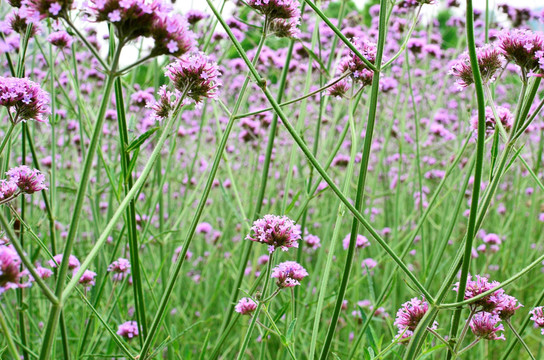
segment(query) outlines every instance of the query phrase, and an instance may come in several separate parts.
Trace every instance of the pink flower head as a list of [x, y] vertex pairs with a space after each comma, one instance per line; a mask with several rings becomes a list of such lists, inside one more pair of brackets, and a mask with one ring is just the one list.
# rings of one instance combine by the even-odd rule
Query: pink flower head
[[118, 327], [117, 335], [129, 339], [131, 339], [139, 335], [139, 333], [138, 326], [136, 321], [128, 321], [118, 326], [120, 327]]
[[496, 234], [492, 233], [491, 233], [484, 235], [483, 241], [484, 243], [489, 244], [496, 245], [500, 245], [502, 242], [501, 238]]
[[[399, 329], [397, 337], [401, 337], [401, 341], [402, 340], [406, 339], [413, 335], [413, 332], [416, 328], [420, 321], [428, 310], [428, 304], [423, 297], [421, 300], [416, 297], [405, 303], [401, 307], [397, 312], [396, 317], [394, 324]], [[437, 323], [433, 324], [433, 328], [437, 328]]]
[[255, 311], [257, 307], [257, 305], [252, 299], [245, 297], [241, 298], [237, 305], [235, 307], [235, 311], [241, 314], [242, 315], [248, 315]]
[[13, 123], [17, 123], [21, 121], [34, 120], [41, 122], [45, 121], [48, 113], [49, 115], [49, 95], [36, 83], [25, 78], [3, 77], [0, 76], [0, 106], [6, 106], [10, 114], [10, 119]]
[[148, 102], [146, 107], [151, 109], [153, 113], [153, 117], [157, 120], [163, 120], [169, 117], [171, 113], [175, 108], [178, 102], [180, 93], [176, 90], [173, 92], [169, 91], [166, 85], [160, 87], [158, 92], [159, 100], [155, 102]]
[[535, 327], [537, 327], [541, 328], [541, 332], [544, 336], [544, 307], [540, 306], [542, 307], [537, 307], [532, 310], [529, 312], [532, 316], [530, 319], [535, 322], [534, 323]]
[[119, 258], [111, 264], [108, 267], [107, 271], [113, 273], [112, 278], [113, 281], [121, 281], [126, 277], [127, 277], [130, 272], [130, 268], [131, 266], [129, 260], [128, 260], [124, 258]]
[[88, 286], [94, 286], [95, 284], [95, 278], [97, 274], [94, 272], [89, 270], [85, 270], [85, 271], [79, 280], [79, 283]]
[[[358, 234], [356, 238], [356, 248], [359, 249], [363, 249], [370, 246], [370, 242], [369, 241], [365, 236]], [[343, 247], [346, 251], [349, 247], [350, 241], [350, 234], [347, 234], [345, 238], [343, 240]]]
[[[505, 60], [498, 48], [493, 45], [487, 44], [482, 47], [476, 49], [476, 53], [480, 72], [482, 79], [485, 83], [493, 82], [496, 74], [505, 64]], [[474, 82], [473, 74], [468, 53], [464, 52], [450, 69], [449, 74], [457, 78], [456, 83], [458, 89], [462, 90], [470, 85]]]
[[73, 38], [65, 31], [58, 31], [52, 33], [48, 36], [47, 41], [51, 43], [53, 45], [62, 49], [63, 48], [69, 48], [73, 42]]
[[347, 97], [347, 95], [346, 95], [351, 88], [351, 86], [348, 80], [344, 79], [327, 88], [327, 94], [330, 96], [342, 98], [343, 97]]
[[17, 196], [18, 194], [18, 190], [17, 183], [16, 183], [12, 180], [0, 180], [0, 203], [5, 203], [11, 200]]
[[[338, 66], [338, 73], [342, 74], [349, 71], [352, 79], [364, 86], [369, 86], [372, 82], [373, 74], [373, 70], [369, 69], [367, 65], [353, 52], [350, 50], [348, 55], [342, 58]], [[364, 56], [370, 63], [374, 64], [376, 57], [377, 48], [375, 43], [369, 41], [364, 39], [354, 38], [353, 41], [360, 54]]]
[[270, 33], [273, 34], [277, 37], [294, 38], [294, 39], [298, 38], [301, 30], [297, 27], [300, 23], [300, 17], [295, 17], [290, 19], [275, 19], [270, 22], [269, 29]]
[[220, 74], [216, 63], [211, 61], [208, 56], [203, 53], [184, 54], [181, 58], [167, 66], [166, 74], [173, 83], [175, 88], [181, 93], [186, 92], [186, 95], [194, 100], [197, 104], [201, 103], [203, 98], [210, 98], [214, 99], [218, 97], [217, 88], [222, 85], [219, 81]]
[[201, 11], [194, 9], [187, 11], [187, 13], [185, 14], [187, 21], [190, 25], [194, 25], [201, 21], [202, 20], [208, 17], [209, 15]]
[[10, 169], [6, 174], [10, 177], [10, 178], [17, 186], [22, 193], [31, 194], [48, 188], [45, 186], [45, 177], [40, 171], [35, 169], [31, 169], [24, 165]]
[[[467, 300], [472, 298], [496, 287], [500, 285], [500, 283], [496, 281], [489, 282], [488, 278], [476, 275], [476, 280], [471, 280], [472, 276], [468, 276], [464, 299]], [[482, 311], [492, 312], [499, 309], [504, 295], [504, 289], [499, 289], [494, 292], [474, 302], [469, 305], [473, 308], [481, 307]], [[458, 291], [459, 283], [456, 283], [454, 287], [454, 291]]]
[[470, 327], [475, 336], [483, 339], [490, 340], [505, 340], [504, 334], [500, 334], [500, 336], [497, 336], [499, 331], [504, 331], [504, 328], [502, 324], [497, 324], [501, 321], [498, 315], [497, 315], [486, 312], [479, 312], [474, 315], [470, 323]]
[[538, 32], [534, 32], [524, 29], [510, 29], [501, 31], [498, 36], [498, 45], [501, 51], [507, 59], [513, 62], [522, 68], [526, 72], [536, 71], [540, 66], [537, 52], [544, 50], [544, 37], [542, 33]]
[[523, 306], [515, 297], [507, 295], [503, 295], [501, 299], [500, 305], [498, 309], [498, 315], [501, 320], [507, 320], [514, 315], [516, 310]]
[[301, 284], [298, 282], [308, 275], [308, 273], [299, 263], [292, 261], [287, 261], [280, 264], [273, 269], [271, 277], [277, 279], [277, 283], [278, 287], [282, 288], [289, 287], [293, 287]]
[[70, 9], [72, 9], [74, 1], [72, 0], [22, 0], [22, 8], [27, 12], [30, 17], [42, 20], [48, 18], [56, 19], [60, 17], [64, 17]]
[[[512, 127], [513, 123], [513, 116], [510, 111], [510, 110], [504, 107], [498, 106], [496, 109], [497, 114], [502, 125], [507, 131]], [[486, 135], [491, 135], [494, 131], [497, 122], [495, 116], [491, 107], [486, 107], [485, 112], [485, 121]], [[478, 127], [478, 116], [476, 115], [471, 118], [471, 128], [476, 131]]]
[[23, 287], [20, 283], [20, 279], [23, 274], [20, 270], [21, 260], [19, 256], [15, 250], [11, 245], [0, 245], [0, 294], [11, 288]]
[[278, 19], [285, 19], [296, 18], [300, 17], [300, 4], [298, 0], [250, 0], [246, 3], [251, 7], [266, 16], [269, 20]]
[[300, 227], [298, 226], [291, 220], [285, 216], [266, 215], [262, 218], [255, 221], [251, 229], [253, 233], [248, 235], [246, 239], [269, 245], [269, 252], [272, 252], [279, 248], [286, 252], [290, 247], [298, 248], [298, 242], [301, 238], [301, 234]]
[[195, 42], [193, 33], [188, 30], [188, 26], [186, 21], [180, 14], [162, 13], [156, 16], [151, 29], [151, 35], [154, 40], [154, 46], [151, 51], [152, 56], [169, 55], [179, 57], [188, 52], [194, 47]]
[[315, 250], [321, 247], [321, 245], [319, 237], [315, 235], [311, 234], [307, 234], [304, 236], [304, 240], [307, 246], [310, 247]]
[[41, 32], [41, 26], [38, 19], [31, 17], [26, 13], [25, 9], [20, 9], [16, 8], [6, 15], [4, 23], [0, 23], [1, 31], [6, 35], [14, 32], [20, 35], [25, 35], [29, 25], [33, 25], [30, 34], [31, 37], [35, 36], [37, 33]]
[[[69, 258], [68, 268], [73, 271], [77, 270], [80, 266], [80, 262], [79, 261], [74, 255], [70, 255]], [[53, 260], [49, 260], [48, 262], [49, 266], [53, 268], [57, 268], [57, 264], [59, 264], [60, 265], [63, 259], [63, 254], [58, 254], [53, 257], [54, 261]]]

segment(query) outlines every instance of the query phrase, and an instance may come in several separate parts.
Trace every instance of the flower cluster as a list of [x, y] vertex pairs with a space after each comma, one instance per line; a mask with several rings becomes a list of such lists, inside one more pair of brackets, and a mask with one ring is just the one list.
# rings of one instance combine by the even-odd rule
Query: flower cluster
[[256, 302], [249, 298], [245, 297], [241, 299], [240, 299], [238, 303], [235, 307], [235, 311], [241, 314], [242, 315], [248, 315], [255, 311], [257, 307], [257, 306]]
[[[357, 249], [363, 249], [370, 246], [370, 243], [368, 239], [364, 236], [360, 234], [357, 234], [356, 239], [356, 243], [355, 245]], [[347, 234], [345, 238], [343, 240], [343, 247], [346, 251], [349, 247], [351, 234]]]
[[9, 181], [13, 182], [18, 188], [20, 192], [24, 193], [29, 194], [43, 190], [47, 188], [45, 184], [45, 177], [40, 171], [36, 169], [32, 169], [25, 165], [24, 165], [10, 169], [6, 174], [9, 176]]
[[[367, 86], [372, 83], [373, 71], [365, 64], [362, 59], [350, 50], [348, 55], [342, 58], [338, 66], [337, 72], [341, 74], [349, 72], [352, 79], [363, 86]], [[372, 64], [374, 64], [376, 59], [376, 53], [377, 49], [376, 44], [368, 40], [359, 38], [354, 38], [353, 41], [355, 46], [361, 55]]]
[[287, 261], [282, 263], [281, 263], [273, 269], [271, 277], [277, 279], [277, 286], [280, 288], [293, 287], [299, 285], [301, 280], [309, 274], [301, 265], [296, 262], [292, 261]]
[[22, 9], [26, 12], [28, 17], [38, 20], [42, 20], [46, 18], [58, 19], [58, 18], [66, 16], [69, 10], [73, 9], [74, 0], [24, 0], [20, 3], [22, 4]]
[[187, 23], [184, 17], [179, 14], [160, 14], [159, 12], [156, 16], [151, 29], [151, 33], [154, 40], [154, 46], [151, 52], [151, 56], [169, 55], [178, 57], [190, 51], [194, 45], [194, 37], [193, 33], [189, 31]]
[[23, 287], [27, 285], [21, 283], [21, 279], [26, 273], [26, 271], [20, 271], [21, 264], [21, 260], [19, 256], [15, 250], [11, 245], [0, 245], [0, 295], [7, 290], [12, 288]]
[[496, 335], [500, 331], [504, 331], [503, 325], [499, 323], [501, 319], [498, 315], [486, 312], [480, 312], [475, 314], [472, 318], [469, 326], [476, 337], [488, 340], [505, 340], [504, 334]]
[[300, 4], [298, 0], [250, 0], [247, 2], [249, 6], [258, 11], [265, 16], [270, 20], [279, 19], [288, 19], [300, 16]]
[[136, 321], [128, 321], [118, 326], [120, 327], [118, 327], [117, 335], [129, 339], [129, 340], [139, 335], [138, 325]]
[[544, 35], [539, 32], [533, 32], [529, 30], [521, 29], [513, 29], [509, 30], [504, 30], [498, 34], [498, 45], [501, 51], [508, 60], [520, 66], [523, 71], [527, 73], [538, 71], [538, 68], [542, 70], [544, 61], [542, 59], [544, 48]]
[[211, 61], [208, 56], [203, 53], [199, 53], [187, 54], [167, 66], [165, 75], [173, 82], [174, 86], [179, 92], [184, 93], [198, 104], [202, 102], [203, 98], [210, 98], [214, 99], [218, 97], [217, 89], [221, 84], [219, 80], [220, 75], [217, 64]]
[[62, 49], [65, 48], [69, 48], [73, 42], [73, 38], [65, 31], [58, 31], [52, 33], [48, 36], [47, 41], [51, 43], [52, 45]]
[[48, 102], [49, 104], [49, 95], [36, 83], [26, 78], [4, 77], [0, 77], [0, 106], [5, 106], [8, 110], [12, 123], [17, 123], [21, 121], [34, 120], [41, 122], [45, 121], [49, 111]]
[[[500, 122], [505, 129], [508, 130], [512, 127], [513, 123], [513, 116], [509, 109], [504, 107], [499, 106], [495, 108], [500, 121]], [[491, 107], [486, 107], [485, 112], [485, 121], [486, 135], [489, 135], [493, 133], [497, 123], [494, 112]], [[471, 128], [476, 131], [478, 127], [478, 117], [474, 115], [471, 119]]]
[[544, 307], [540, 306], [541, 307], [537, 307], [530, 311], [531, 316], [532, 314], [531, 320], [535, 322], [534, 323], [535, 327], [537, 327], [541, 328], [541, 332], [543, 336], [544, 334]]
[[112, 278], [113, 281], [121, 281], [125, 278], [127, 277], [130, 272], [130, 268], [131, 266], [129, 260], [128, 260], [124, 258], [119, 258], [111, 264], [108, 267], [107, 271], [113, 273]]
[[[403, 304], [397, 312], [394, 324], [398, 329], [398, 333], [397, 338], [402, 341], [405, 341], [412, 336], [414, 331], [421, 320], [428, 310], [428, 302], [423, 297], [421, 300], [417, 298], [412, 298], [411, 300]], [[439, 325], [435, 322], [433, 325], [433, 330]]]
[[[482, 47], [476, 49], [478, 65], [483, 82], [486, 83], [493, 82], [498, 71], [503, 68], [505, 64], [505, 60], [499, 48], [491, 44], [487, 44]], [[474, 83], [474, 77], [470, 62], [469, 54], [465, 51], [459, 58], [450, 69], [449, 74], [457, 78], [456, 81], [456, 86], [460, 91]]]
[[284, 251], [286, 251], [291, 247], [298, 248], [298, 242], [301, 238], [301, 234], [300, 227], [295, 224], [292, 220], [285, 216], [269, 215], [255, 221], [251, 229], [253, 233], [247, 236], [246, 239], [269, 245], [269, 252], [271, 253], [279, 248]]
[[177, 90], [173, 91], [169, 91], [166, 85], [160, 87], [158, 93], [159, 97], [159, 101], [152, 101], [148, 102], [146, 106], [152, 110], [153, 116], [156, 120], [163, 120], [169, 117], [171, 113], [175, 108], [178, 102], [180, 93]]

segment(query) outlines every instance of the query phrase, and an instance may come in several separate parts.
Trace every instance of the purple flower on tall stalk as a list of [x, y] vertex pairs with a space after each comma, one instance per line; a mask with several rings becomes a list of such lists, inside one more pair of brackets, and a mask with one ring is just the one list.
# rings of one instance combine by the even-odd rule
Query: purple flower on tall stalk
[[89, 270], [85, 270], [85, 271], [79, 280], [79, 283], [86, 286], [90, 287], [95, 285], [95, 278], [97, 274], [94, 272]]
[[58, 31], [52, 33], [48, 36], [47, 41], [52, 44], [52, 45], [62, 49], [65, 48], [69, 48], [73, 42], [73, 38], [65, 31]]
[[159, 101], [149, 102], [147, 103], [146, 107], [151, 109], [153, 113], [153, 117], [157, 120], [161, 121], [169, 117], [171, 113], [175, 108], [178, 102], [180, 94], [177, 90], [169, 91], [167, 86], [163, 84], [160, 88], [158, 92], [159, 97]]
[[[355, 245], [357, 249], [363, 249], [370, 246], [371, 245], [368, 239], [364, 236], [360, 234], [359, 233], [356, 237], [356, 243]], [[345, 238], [343, 240], [343, 247], [346, 251], [349, 247], [350, 243], [351, 234], [347, 234]]]
[[297, 27], [300, 23], [300, 17], [295, 17], [290, 19], [275, 19], [270, 22], [268, 30], [270, 34], [274, 34], [277, 37], [294, 38], [298, 38], [301, 30]]
[[21, 121], [34, 120], [41, 122], [46, 121], [46, 118], [49, 113], [49, 95], [36, 83], [26, 78], [0, 77], [0, 106], [5, 106], [8, 110], [9, 115], [12, 123], [17, 123]]
[[503, 295], [501, 299], [501, 303], [499, 308], [498, 311], [498, 315], [501, 320], [507, 320], [511, 318], [515, 313], [516, 310], [523, 306], [515, 297], [507, 295]]
[[67, 15], [68, 11], [72, 9], [74, 1], [72, 0], [22, 0], [22, 8], [27, 12], [30, 17], [37, 19], [42, 20], [46, 18], [58, 19], [60, 17], [64, 17]]
[[19, 256], [15, 250], [11, 245], [0, 245], [0, 294], [9, 289], [14, 288], [26, 286], [20, 283], [20, 279], [25, 273], [20, 271], [21, 264], [21, 260]]
[[32, 25], [30, 36], [34, 36], [41, 31], [41, 27], [37, 19], [29, 16], [24, 10], [18, 9], [13, 9], [6, 17], [4, 22], [1, 25], [1, 31], [7, 35], [13, 32], [17, 33], [21, 35], [25, 35], [27, 31], [28, 26]]
[[241, 314], [242, 315], [249, 315], [256, 310], [257, 306], [257, 304], [252, 299], [245, 297], [240, 299], [238, 303], [235, 307], [235, 311]]
[[[487, 44], [476, 49], [478, 64], [481, 76], [484, 83], [488, 83], [493, 82], [498, 71], [503, 68], [505, 64], [505, 60], [499, 49], [495, 46], [491, 44]], [[472, 70], [468, 53], [464, 52], [450, 69], [449, 74], [457, 78], [456, 85], [460, 91], [474, 83], [474, 76]]]
[[[349, 71], [352, 79], [363, 86], [369, 86], [372, 82], [373, 72], [356, 54], [351, 51], [350, 50], [348, 55], [342, 58], [338, 66], [337, 72], [341, 74], [345, 73]], [[376, 59], [376, 53], [377, 49], [376, 44], [366, 39], [354, 38], [353, 41], [356, 48], [370, 63], [374, 64]]]
[[120, 327], [118, 327], [117, 335], [129, 339], [129, 340], [139, 335], [139, 333], [138, 326], [136, 321], [128, 321], [118, 326]]
[[488, 340], [505, 340], [504, 334], [500, 334], [500, 336], [497, 336], [499, 331], [504, 331], [504, 328], [502, 324], [498, 324], [500, 320], [499, 316], [488, 312], [479, 312], [473, 316], [469, 325], [474, 335], [480, 338]]
[[535, 308], [529, 312], [532, 315], [530, 319], [534, 322], [534, 326], [537, 327], [541, 328], [541, 334], [544, 335], [544, 307], [540, 306]]
[[0, 203], [5, 203], [11, 200], [17, 196], [19, 194], [17, 184], [12, 180], [0, 180]]
[[[401, 341], [412, 336], [420, 321], [428, 310], [428, 304], [423, 297], [421, 300], [416, 297], [411, 299], [410, 301], [405, 302], [397, 312], [394, 324], [398, 329], [398, 338], [399, 336]], [[435, 322], [432, 327], [435, 328], [439, 325]]]
[[288, 19], [293, 18], [300, 17], [300, 4], [298, 0], [250, 0], [246, 3], [251, 7], [267, 17], [269, 20], [278, 19]]
[[270, 254], [279, 248], [284, 251], [287, 251], [290, 247], [298, 248], [298, 242], [301, 238], [301, 234], [300, 227], [295, 224], [292, 220], [285, 216], [269, 215], [255, 221], [251, 229], [253, 233], [248, 235], [246, 239], [261, 243], [268, 244]]
[[338, 97], [342, 98], [343, 97], [347, 97], [347, 95], [346, 95], [351, 88], [351, 86], [348, 80], [344, 79], [340, 81], [329, 87], [328, 87], [326, 91], [329, 96]]
[[544, 35], [539, 32], [534, 32], [524, 29], [511, 29], [501, 31], [498, 36], [498, 45], [501, 51], [507, 59], [521, 67], [523, 71], [528, 73], [533, 71], [537, 71], [541, 65], [539, 57], [537, 57], [537, 53], [544, 50]]
[[[468, 300], [500, 285], [500, 283], [496, 281], [489, 282], [488, 278], [476, 275], [476, 280], [472, 280], [471, 276], [468, 277], [465, 292], [464, 300]], [[475, 309], [481, 306], [481, 310], [488, 312], [492, 312], [500, 310], [501, 303], [505, 295], [503, 289], [499, 289], [494, 292], [470, 304], [471, 309]], [[459, 287], [459, 283], [456, 283], [454, 287], [454, 291], [458, 291]]]
[[[69, 257], [68, 268], [69, 269], [73, 271], [77, 271], [80, 267], [80, 263], [78, 259], [74, 255], [70, 255]], [[58, 254], [53, 257], [54, 261], [53, 260], [49, 260], [48, 262], [49, 266], [53, 268], [57, 268], [58, 263], [59, 267], [62, 262], [63, 258], [63, 254]]]
[[156, 14], [156, 16], [151, 29], [151, 35], [155, 41], [154, 46], [151, 51], [151, 56], [168, 55], [179, 57], [190, 51], [193, 47], [195, 42], [194, 35], [188, 28], [185, 18], [179, 14], [163, 13]]
[[129, 260], [128, 260], [124, 258], [119, 258], [111, 264], [108, 267], [107, 271], [113, 273], [112, 278], [113, 281], [121, 281], [129, 275], [131, 266]]
[[[496, 109], [497, 114], [502, 125], [507, 131], [512, 127], [513, 123], [513, 116], [509, 109], [501, 106], [497, 106]], [[497, 122], [495, 116], [491, 107], [486, 107], [485, 111], [485, 115], [486, 135], [490, 135], [494, 132]], [[470, 123], [472, 129], [476, 131], [478, 127], [478, 116], [472, 116]]]
[[211, 61], [208, 56], [201, 52], [183, 55], [180, 59], [170, 64], [166, 68], [166, 74], [173, 83], [175, 88], [181, 93], [186, 92], [187, 96], [191, 98], [198, 104], [202, 102], [203, 98], [209, 98], [214, 99], [218, 97], [217, 89], [221, 86], [219, 79], [220, 74], [216, 63]]
[[293, 261], [288, 261], [278, 264], [272, 271], [271, 277], [277, 279], [276, 285], [281, 288], [292, 287], [300, 285], [300, 280], [309, 275], [307, 271], [299, 264]]
[[17, 186], [22, 193], [31, 194], [48, 188], [45, 186], [45, 177], [40, 171], [36, 169], [32, 169], [25, 165], [24, 165], [10, 169], [6, 174], [10, 177], [10, 178]]

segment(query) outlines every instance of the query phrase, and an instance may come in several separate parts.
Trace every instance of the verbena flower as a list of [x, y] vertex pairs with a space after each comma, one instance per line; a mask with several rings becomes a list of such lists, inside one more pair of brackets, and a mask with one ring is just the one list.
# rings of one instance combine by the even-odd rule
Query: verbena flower
[[[424, 298], [420, 300], [416, 297], [404, 303], [397, 312], [394, 324], [398, 329], [398, 333], [397, 337], [400, 337], [402, 341], [412, 336], [420, 321], [428, 310], [428, 304]], [[436, 321], [432, 328], [438, 327]]]
[[348, 80], [344, 79], [342, 79], [342, 80], [327, 88], [327, 94], [330, 96], [338, 97], [342, 98], [343, 97], [347, 97], [346, 95], [351, 88], [351, 86]]
[[524, 29], [512, 29], [501, 31], [498, 36], [498, 45], [501, 51], [507, 59], [521, 67], [523, 71], [530, 72], [538, 70], [541, 64], [537, 53], [544, 50], [544, 35], [539, 32], [534, 32]]
[[[368, 239], [364, 236], [360, 234], [359, 233], [356, 237], [356, 245], [355, 245], [357, 249], [363, 249], [370, 246], [371, 245]], [[350, 243], [351, 234], [347, 234], [345, 238], [343, 240], [343, 247], [346, 251], [349, 247]]]
[[138, 326], [136, 321], [128, 321], [118, 326], [120, 327], [118, 327], [117, 335], [129, 339], [131, 339], [139, 335], [139, 333]]
[[166, 74], [173, 83], [175, 88], [181, 93], [186, 92], [187, 96], [193, 99], [197, 104], [201, 103], [204, 98], [210, 98], [214, 99], [218, 97], [217, 89], [221, 86], [219, 79], [220, 74], [216, 63], [211, 61], [208, 56], [203, 53], [199, 52], [185, 55], [173, 63], [169, 64], [166, 68]]
[[[500, 285], [500, 283], [496, 281], [489, 282], [488, 278], [476, 275], [476, 280], [472, 280], [472, 277], [468, 277], [465, 292], [464, 300], [468, 300]], [[475, 309], [479, 307], [484, 311], [489, 312], [493, 312], [494, 310], [499, 309], [504, 295], [504, 289], [499, 289], [494, 292], [470, 304], [471, 309]], [[454, 287], [454, 291], [458, 291], [459, 287], [459, 283], [456, 283]]]
[[[69, 269], [73, 271], [77, 271], [80, 267], [80, 263], [78, 259], [74, 255], [70, 255], [69, 257], [68, 268]], [[63, 254], [58, 254], [53, 257], [54, 261], [53, 260], [49, 260], [48, 262], [49, 266], [53, 268], [57, 268], [58, 263], [59, 267], [62, 262], [63, 258]]]
[[174, 109], [177, 104], [180, 94], [177, 90], [173, 91], [169, 91], [167, 86], [163, 84], [160, 88], [158, 92], [159, 97], [159, 101], [149, 102], [147, 103], [146, 107], [151, 109], [153, 113], [153, 117], [157, 120], [162, 120], [168, 118]]
[[[505, 60], [499, 49], [495, 45], [487, 44], [482, 47], [477, 48], [476, 51], [478, 65], [483, 82], [488, 83], [493, 82], [498, 71], [504, 67]], [[460, 91], [474, 83], [474, 77], [470, 62], [469, 54], [465, 51], [459, 58], [450, 69], [449, 74], [457, 78], [456, 81], [456, 86]]]
[[24, 9], [14, 9], [9, 13], [7, 14], [5, 20], [1, 25], [0, 29], [7, 35], [13, 32], [21, 35], [25, 35], [27, 31], [28, 26], [32, 24], [32, 28], [30, 32], [31, 37], [35, 36], [37, 33], [41, 32], [41, 26], [36, 18], [31, 17]]
[[537, 327], [541, 328], [541, 332], [543, 336], [544, 334], [544, 307], [540, 306], [535, 308], [529, 312], [532, 315], [530, 319], [535, 322], [534, 323], [535, 327]]
[[300, 285], [300, 280], [309, 275], [307, 271], [299, 264], [293, 261], [288, 261], [278, 264], [272, 271], [271, 277], [277, 279], [276, 283], [278, 287], [282, 288], [291, 287], [295, 286]]
[[[507, 131], [512, 127], [514, 118], [512, 114], [508, 108], [497, 106], [496, 109], [497, 114], [502, 125]], [[496, 122], [495, 115], [491, 107], [486, 107], [485, 112], [485, 123], [486, 135], [489, 135], [493, 133], [495, 129], [497, 121]], [[473, 130], [478, 130], [478, 115], [472, 117], [470, 123]]]
[[154, 40], [154, 46], [151, 51], [151, 56], [168, 55], [179, 57], [188, 52], [193, 48], [195, 42], [193, 33], [187, 29], [188, 26], [185, 19], [179, 14], [161, 13], [156, 15], [151, 28], [151, 35]]
[[21, 265], [21, 260], [19, 256], [15, 250], [11, 245], [0, 245], [0, 294], [9, 289], [24, 286], [19, 282], [23, 274], [20, 269]]
[[113, 273], [112, 278], [113, 281], [121, 281], [125, 278], [127, 277], [130, 272], [131, 264], [130, 266], [130, 261], [124, 258], [119, 258], [109, 265], [107, 271]]
[[59, 31], [51, 33], [46, 40], [51, 43], [53, 45], [59, 48], [69, 48], [73, 42], [73, 38], [65, 31]]
[[269, 252], [271, 253], [278, 248], [286, 252], [290, 247], [298, 248], [298, 242], [301, 238], [300, 228], [291, 220], [285, 216], [269, 215], [255, 221], [251, 229], [252, 233], [247, 236], [246, 239], [269, 245]]
[[503, 295], [505, 296], [502, 296], [500, 306], [498, 311], [498, 315], [501, 320], [507, 320], [511, 318], [515, 313], [516, 310], [523, 306], [515, 297], [507, 295]]
[[499, 324], [500, 320], [499, 316], [488, 312], [479, 312], [473, 316], [469, 325], [474, 335], [480, 338], [488, 340], [505, 340], [504, 334], [497, 335], [499, 331], [504, 331], [504, 328], [502, 324]]
[[28, 16], [41, 20], [47, 18], [57, 19], [60, 17], [64, 17], [67, 15], [68, 11], [72, 9], [74, 2], [73, 0], [22, 0], [22, 7], [28, 14]]
[[245, 297], [241, 299], [240, 299], [238, 303], [235, 307], [235, 311], [241, 314], [242, 315], [248, 315], [255, 311], [257, 307], [257, 305], [252, 299]]
[[36, 83], [25, 78], [3, 77], [0, 76], [0, 106], [5, 106], [8, 110], [10, 114], [10, 120], [14, 123], [27, 120], [35, 120], [41, 122], [45, 121], [46, 117], [49, 112], [49, 95]]
[[36, 169], [32, 169], [25, 165], [24, 165], [10, 169], [6, 174], [10, 177], [10, 178], [17, 186], [22, 193], [31, 194], [48, 188], [45, 186], [45, 177], [40, 171]]
[[89, 270], [85, 270], [85, 271], [79, 280], [79, 283], [86, 286], [94, 286], [95, 284], [95, 278], [97, 274], [94, 272]]
[[13, 199], [14, 198], [19, 194], [18, 191], [19, 190], [16, 183], [12, 180], [0, 180], [0, 203], [5, 203]]
[[[337, 72], [341, 74], [349, 71], [352, 79], [356, 82], [364, 86], [372, 84], [373, 72], [356, 54], [351, 51], [350, 50], [348, 55], [342, 58], [338, 66]], [[374, 64], [376, 59], [376, 53], [377, 49], [376, 44], [366, 39], [354, 38], [353, 41], [354, 45], [362, 56], [371, 63]]]
[[298, 38], [301, 30], [297, 27], [300, 23], [300, 19], [297, 17], [290, 19], [275, 19], [270, 22], [269, 28], [269, 32], [277, 37], [294, 38]]
[[250, 0], [246, 3], [251, 7], [267, 17], [269, 20], [278, 19], [286, 19], [295, 18], [300, 16], [300, 4], [298, 0]]

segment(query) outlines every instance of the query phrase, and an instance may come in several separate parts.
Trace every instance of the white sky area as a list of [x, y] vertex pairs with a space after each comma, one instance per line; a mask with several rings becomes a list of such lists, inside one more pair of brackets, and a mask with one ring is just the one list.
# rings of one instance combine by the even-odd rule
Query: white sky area
[[[538, 8], [544, 6], [544, 1], [540, 0], [490, 0], [489, 4], [492, 9], [497, 4], [509, 4], [513, 6], [520, 7]], [[208, 6], [205, 0], [178, 0], [175, 6], [183, 12], [192, 9], [198, 9], [204, 11], [209, 12]], [[485, 9], [486, 4], [486, 0], [474, 0], [472, 5], [476, 8]], [[235, 6], [233, 2], [227, 0], [227, 3], [225, 7], [225, 13], [229, 14], [229, 9]], [[362, 7], [366, 1], [364, 0], [354, 0], [357, 6]], [[218, 5], [224, 0], [220, 0], [213, 3]], [[434, 5], [427, 5], [424, 7], [431, 7]], [[462, 3], [465, 1], [459, 1]]]

